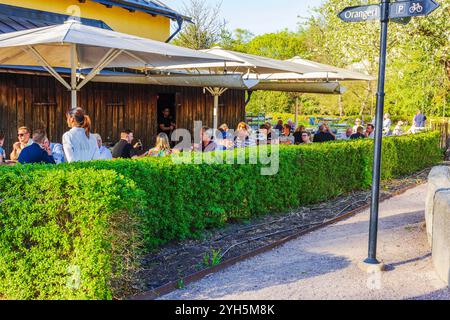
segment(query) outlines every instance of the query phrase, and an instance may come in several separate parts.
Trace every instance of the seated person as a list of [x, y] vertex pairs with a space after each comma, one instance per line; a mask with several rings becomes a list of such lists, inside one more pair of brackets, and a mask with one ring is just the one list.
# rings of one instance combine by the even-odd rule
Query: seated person
[[214, 140], [214, 131], [208, 127], [203, 127], [201, 130], [201, 144], [195, 144], [194, 147], [194, 151], [201, 152], [207, 152], [222, 151], [226, 150], [224, 146], [218, 145]]
[[13, 161], [17, 161], [19, 157], [20, 153], [25, 147], [30, 146], [33, 142], [31, 138], [30, 139], [31, 130], [26, 127], [20, 127], [18, 130], [18, 140], [20, 140], [13, 145], [13, 150], [9, 158]]
[[44, 148], [46, 149], [50, 149], [52, 153], [52, 155], [54, 159], [56, 164], [60, 164], [65, 162], [65, 156], [62, 144], [54, 143], [50, 143], [49, 139], [46, 138], [45, 142], [44, 140]]
[[102, 137], [98, 134], [93, 134], [97, 141], [97, 142], [99, 149], [100, 156], [99, 160], [112, 160], [113, 158], [111, 151], [107, 148], [108, 147], [103, 146]]
[[257, 144], [260, 145], [265, 145], [270, 143], [268, 139], [268, 133], [269, 135], [268, 129], [266, 124], [262, 124], [260, 127], [260, 128], [257, 133]]
[[116, 159], [122, 158], [125, 159], [130, 159], [136, 157], [136, 153], [131, 143], [133, 140], [133, 132], [130, 130], [123, 130], [121, 133], [121, 140], [113, 147], [112, 154], [113, 158]]
[[383, 134], [387, 136], [390, 136], [392, 133], [391, 128], [392, 124], [392, 120], [390, 118], [390, 114], [388, 113], [386, 113], [384, 117], [383, 126]]
[[315, 143], [320, 143], [332, 141], [335, 141], [336, 139], [335, 135], [334, 135], [326, 124], [322, 124], [319, 128], [319, 132], [316, 134], [315, 135], [313, 141]]
[[304, 131], [303, 133], [302, 131], [302, 142], [299, 144], [312, 144], [311, 138], [311, 134], [308, 132]]
[[365, 135], [366, 135], [366, 138], [374, 139], [375, 137], [375, 128], [373, 124], [368, 124], [367, 127]]
[[139, 139], [133, 139], [132, 143], [131, 143], [133, 146], [134, 152], [136, 156], [142, 156], [146, 154], [146, 150], [145, 152], [144, 147], [142, 141]]
[[4, 149], [3, 148], [5, 137], [5, 136], [1, 131], [0, 133], [0, 164], [4, 163], [6, 160], [6, 154]]
[[163, 157], [172, 155], [175, 152], [171, 149], [168, 136], [164, 133], [160, 133], [157, 137], [156, 144], [154, 148], [150, 150], [149, 151], [147, 155], [150, 157]]
[[358, 119], [355, 120], [355, 124], [353, 128], [353, 132], [354, 134], [358, 132], [357, 131], [358, 127], [362, 126], [362, 120], [358, 118]]
[[366, 135], [364, 133], [364, 128], [361, 126], [360, 125], [357, 129], [357, 132], [350, 137], [351, 140], [362, 139], [366, 138]]
[[353, 134], [353, 128], [347, 128], [345, 132], [342, 135], [341, 133], [340, 139], [343, 140], [349, 140], [350, 138]]
[[222, 137], [224, 140], [227, 139], [233, 139], [233, 137], [231, 133], [229, 132], [229, 128], [227, 124], [222, 124], [218, 129], [222, 135]]
[[232, 150], [234, 147], [233, 135], [230, 133], [229, 128], [227, 124], [223, 124], [219, 127], [218, 131], [219, 137], [218, 135], [216, 143], [221, 146], [228, 150]]
[[279, 143], [283, 145], [294, 145], [295, 141], [295, 139], [293, 135], [291, 135], [291, 127], [289, 124], [285, 124], [283, 128], [283, 131], [279, 138]]
[[239, 123], [239, 124], [235, 133], [234, 141], [235, 145], [235, 148], [243, 148], [252, 146], [256, 146], [256, 142], [254, 138], [251, 134], [249, 128], [247, 124], [243, 122]]
[[47, 139], [45, 131], [41, 129], [33, 131], [32, 139], [33, 143], [29, 146], [24, 148], [20, 153], [19, 157], [18, 162], [22, 164], [45, 163], [52, 164], [56, 164], [51, 151], [49, 147], [44, 144]]
[[402, 128], [404, 124], [404, 122], [403, 121], [399, 121], [396, 126], [393, 132], [393, 135], [396, 136], [400, 136], [404, 134], [403, 128]]
[[280, 119], [277, 123], [277, 125], [272, 129], [277, 130], [281, 133], [283, 131], [283, 127], [284, 125], [283, 120]]
[[305, 132], [306, 132], [306, 130], [305, 126], [299, 126], [295, 131], [293, 135], [294, 137], [294, 143], [295, 145], [302, 144], [302, 133]]

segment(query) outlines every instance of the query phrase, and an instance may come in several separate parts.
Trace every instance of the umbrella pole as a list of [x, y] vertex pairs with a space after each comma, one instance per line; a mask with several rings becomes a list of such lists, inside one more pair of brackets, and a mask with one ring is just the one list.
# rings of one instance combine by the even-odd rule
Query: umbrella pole
[[214, 102], [213, 119], [213, 129], [216, 130], [218, 129], [218, 117], [219, 99], [228, 89], [229, 88], [225, 88], [213, 87], [215, 88], [209, 87], [205, 87], [204, 89], [210, 93], [214, 98]]
[[77, 69], [76, 62], [76, 45], [72, 43], [71, 48], [71, 107], [72, 109], [77, 108], [77, 84], [76, 73]]
[[219, 101], [219, 97], [218, 95], [214, 95], [214, 114], [213, 127], [214, 129], [218, 129], [218, 113]]

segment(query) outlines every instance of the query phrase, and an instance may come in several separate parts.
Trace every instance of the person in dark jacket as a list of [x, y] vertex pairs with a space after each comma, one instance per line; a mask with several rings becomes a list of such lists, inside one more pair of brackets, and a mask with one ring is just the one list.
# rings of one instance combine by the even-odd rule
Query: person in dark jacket
[[114, 159], [117, 159], [121, 158], [125, 159], [129, 159], [133, 158], [137, 156], [135, 149], [134, 149], [132, 144], [131, 144], [134, 138], [133, 133], [131, 130], [123, 130], [121, 133], [121, 140], [113, 147], [112, 151], [112, 155]]
[[24, 148], [21, 152], [19, 156], [18, 162], [22, 164], [44, 163], [51, 164], [56, 164], [54, 159], [52, 155], [52, 152], [50, 148], [45, 146], [45, 142], [47, 138], [45, 130], [38, 129], [33, 132], [32, 138], [33, 142], [30, 146]]
[[360, 125], [357, 129], [357, 132], [350, 137], [351, 140], [361, 139], [365, 139], [366, 137], [366, 135], [364, 133], [364, 128], [361, 126]]
[[316, 134], [315, 135], [313, 141], [315, 143], [321, 143], [325, 142], [334, 141], [336, 140], [336, 137], [332, 134], [330, 129], [327, 125], [323, 124], [319, 127], [319, 132]]

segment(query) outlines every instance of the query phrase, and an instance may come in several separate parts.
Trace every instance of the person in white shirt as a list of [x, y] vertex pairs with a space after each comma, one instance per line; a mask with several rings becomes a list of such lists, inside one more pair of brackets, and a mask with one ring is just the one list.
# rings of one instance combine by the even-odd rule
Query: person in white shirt
[[63, 146], [67, 162], [71, 163], [74, 162], [80, 162], [96, 160], [100, 160], [100, 154], [96, 138], [90, 133], [91, 125], [91, 121], [82, 108], [75, 108], [67, 113], [67, 124], [71, 129], [63, 135]]
[[99, 149], [100, 156], [100, 160], [111, 160], [113, 159], [111, 151], [106, 147], [104, 146], [103, 145], [101, 136], [98, 134], [94, 134], [92, 135], [96, 138]]
[[283, 131], [279, 138], [279, 143], [283, 145], [294, 145], [295, 143], [295, 139], [293, 135], [291, 133], [291, 127], [289, 124], [285, 124], [283, 128]]

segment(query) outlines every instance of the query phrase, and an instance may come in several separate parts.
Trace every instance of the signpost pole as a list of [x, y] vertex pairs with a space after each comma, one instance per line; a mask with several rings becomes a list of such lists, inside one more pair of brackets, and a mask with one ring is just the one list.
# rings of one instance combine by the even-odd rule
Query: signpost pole
[[378, 229], [379, 205], [381, 170], [382, 146], [383, 132], [384, 105], [385, 99], [385, 78], [386, 64], [387, 46], [390, 0], [382, 0], [381, 5], [381, 26], [380, 47], [379, 70], [378, 87], [377, 96], [375, 132], [373, 169], [372, 192], [371, 208], [368, 258], [364, 262], [369, 265], [377, 265], [381, 266], [381, 263], [377, 259], [377, 243]]

